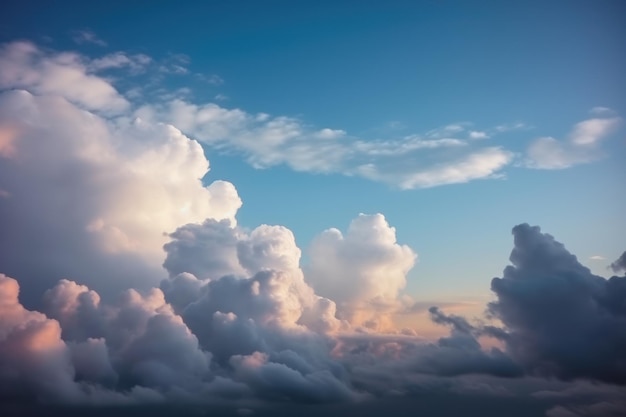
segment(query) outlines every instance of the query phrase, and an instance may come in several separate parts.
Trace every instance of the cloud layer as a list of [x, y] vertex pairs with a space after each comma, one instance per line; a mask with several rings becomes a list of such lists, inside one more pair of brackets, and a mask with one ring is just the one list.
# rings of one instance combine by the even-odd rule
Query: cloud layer
[[[200, 142], [211, 149], [240, 153], [257, 168], [285, 164], [296, 170], [357, 175], [405, 188], [427, 187], [498, 176], [514, 155], [500, 147], [479, 145], [498, 131], [478, 131], [463, 123], [400, 139], [364, 141], [341, 130], [310, 128], [297, 119], [257, 114], [169, 97], [155, 103], [136, 103], [99, 73], [121, 69], [139, 74], [155, 63], [147, 56], [113, 53], [93, 60], [79, 54], [48, 51], [26, 42], [5, 45], [0, 53], [0, 273], [0, 322], [0, 401], [9, 404], [125, 405], [136, 404], [224, 406], [245, 413], [275, 404], [355, 404], [444, 393], [475, 398], [527, 398], [543, 388], [544, 405], [553, 416], [576, 414], [566, 391], [583, 387], [589, 416], [598, 402], [606, 399], [618, 412], [624, 404], [615, 401], [626, 382], [626, 277], [603, 278], [592, 274], [554, 238], [529, 225], [515, 226], [511, 265], [491, 283], [495, 298], [482, 320], [471, 320], [430, 307], [430, 320], [449, 329], [448, 335], [429, 341], [413, 329], [398, 329], [393, 318], [415, 304], [401, 292], [418, 257], [413, 249], [397, 241], [395, 230], [382, 214], [358, 215], [344, 232], [334, 228], [320, 232], [308, 250], [308, 264], [301, 265], [301, 251], [291, 230], [279, 225], [261, 225], [251, 230], [237, 224], [236, 214], [242, 203], [233, 184], [224, 181], [202, 182], [210, 167]], [[570, 138], [572, 147], [590, 147], [613, 126], [612, 119], [593, 119], [576, 126]], [[104, 45], [86, 31], [76, 40]], [[173, 57], [169, 66], [186, 64], [186, 57]], [[623, 269], [622, 257], [611, 266], [617, 274]]]

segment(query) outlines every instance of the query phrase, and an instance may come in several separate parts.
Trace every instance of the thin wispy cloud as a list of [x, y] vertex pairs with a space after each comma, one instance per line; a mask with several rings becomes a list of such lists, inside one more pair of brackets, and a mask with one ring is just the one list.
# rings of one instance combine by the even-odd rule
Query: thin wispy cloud
[[93, 32], [85, 29], [86, 30], [76, 30], [71, 32], [72, 40], [76, 43], [80, 45], [87, 44], [91, 44], [96, 45], [101, 47], [105, 47], [109, 44], [100, 38]]

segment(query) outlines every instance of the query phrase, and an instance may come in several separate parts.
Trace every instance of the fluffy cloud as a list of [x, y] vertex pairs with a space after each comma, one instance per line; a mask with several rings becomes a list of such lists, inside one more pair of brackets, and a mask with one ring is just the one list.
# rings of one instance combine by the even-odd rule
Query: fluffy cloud
[[43, 314], [25, 309], [18, 301], [19, 285], [15, 280], [0, 273], [0, 398], [8, 399], [18, 397], [31, 398], [37, 396], [54, 401], [71, 401], [79, 394], [73, 382], [74, 376], [67, 347], [61, 338], [61, 329], [57, 321], [49, 319]]
[[624, 301], [626, 297], [626, 277], [614, 277], [607, 279], [594, 275], [550, 235], [541, 233], [540, 228], [522, 224], [513, 229], [515, 246], [510, 257], [512, 264], [505, 269], [502, 278], [494, 278], [491, 287], [498, 299], [489, 305], [490, 312], [505, 324], [506, 334], [499, 335], [505, 342], [510, 355], [534, 374], [568, 379], [587, 378], [613, 383], [626, 384], [626, 311]]
[[[41, 291], [61, 277], [78, 277], [87, 280], [101, 290], [112, 284], [111, 279], [130, 280], [127, 284], [118, 281], [117, 290], [135, 285], [147, 277], [159, 280], [162, 246], [168, 239], [166, 234], [181, 224], [201, 221], [206, 218], [228, 219], [232, 222], [241, 202], [233, 185], [219, 180], [205, 187], [200, 180], [210, 168], [201, 146], [170, 125], [148, 124], [138, 119], [106, 119], [80, 109], [60, 96], [35, 96], [25, 91], [17, 90], [0, 93], [0, 129], [6, 136], [0, 161], [0, 187], [6, 197], [0, 199], [1, 224], [3, 232], [0, 238], [0, 261], [5, 271], [19, 278], [30, 279], [43, 285], [38, 288], [28, 287], [28, 291]], [[104, 270], [115, 276], [103, 277]], [[112, 262], [115, 266], [104, 267]]]
[[96, 76], [88, 74], [82, 57], [73, 53], [62, 53], [48, 54], [29, 42], [17, 42], [0, 46], [0, 88], [23, 88], [38, 94], [53, 94], [65, 97], [73, 102], [92, 110], [111, 112], [118, 112], [128, 109], [129, 103], [125, 98], [121, 96], [111, 84]]
[[345, 236], [337, 229], [328, 229], [315, 238], [311, 245], [309, 253], [310, 262], [306, 270], [307, 279], [319, 294], [337, 302], [339, 316], [355, 324], [377, 327], [389, 323], [380, 323], [381, 319], [386, 319], [383, 313], [397, 308], [399, 291], [406, 285], [406, 274], [414, 265], [417, 256], [407, 245], [399, 245], [396, 241], [395, 228], [391, 228], [382, 214], [366, 215], [361, 214], [351, 223]]
[[542, 137], [533, 142], [528, 149], [528, 158], [527, 165], [532, 168], [545, 169], [562, 169], [578, 164], [590, 162], [597, 159], [602, 155], [599, 145], [604, 138], [616, 130], [623, 120], [619, 117], [608, 117], [605, 111], [598, 116], [605, 115], [605, 117], [595, 117], [578, 123], [573, 127], [566, 140], [560, 141], [552, 137]]

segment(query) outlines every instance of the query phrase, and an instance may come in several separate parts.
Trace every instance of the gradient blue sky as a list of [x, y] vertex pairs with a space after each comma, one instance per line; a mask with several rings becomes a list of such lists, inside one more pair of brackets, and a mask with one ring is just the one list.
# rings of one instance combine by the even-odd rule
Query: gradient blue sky
[[[154, 1], [65, 2], [62, 8], [45, 1], [24, 1], [2, 7], [13, 17], [0, 25], [0, 42], [27, 39], [56, 50], [76, 50], [93, 58], [114, 51], [146, 54], [158, 60], [175, 62], [177, 54], [184, 54], [188, 75], [164, 75], [151, 95], [188, 86], [193, 103], [215, 102], [224, 107], [298, 118], [306, 127], [340, 129], [364, 141], [399, 139], [452, 124], [467, 123], [466, 130], [491, 132], [498, 126], [521, 126], [483, 140], [517, 154], [513, 161], [499, 172], [505, 177], [403, 191], [392, 185], [334, 173], [297, 172], [284, 165], [256, 170], [235, 152], [227, 155], [207, 147], [212, 169], [209, 178], [233, 181], [245, 203], [237, 216], [241, 225], [282, 224], [293, 230], [300, 247], [306, 248], [314, 235], [331, 226], [344, 230], [357, 213], [382, 213], [397, 230], [399, 242], [407, 244], [419, 253], [419, 262], [409, 275], [407, 291], [417, 299], [487, 296], [489, 279], [500, 274], [511, 248], [510, 227], [522, 222], [538, 225], [555, 236], [597, 274], [610, 275], [605, 267], [625, 249], [626, 213], [625, 180], [626, 141], [623, 123], [601, 141], [602, 156], [591, 163], [575, 164], [567, 169], [539, 170], [523, 166], [526, 151], [535, 138], [550, 136], [563, 141], [576, 123], [595, 117], [589, 111], [599, 106], [611, 109], [611, 117], [626, 116], [626, 57], [624, 51], [626, 3], [618, 1], [479, 1], [296, 2], [290, 1], [170, 2], [154, 7]], [[130, 80], [118, 79], [116, 85], [122, 91], [137, 84], [156, 82], [144, 74]], [[107, 44], [75, 43], [76, 31], [90, 31]], [[607, 260], [589, 260], [595, 254]]]

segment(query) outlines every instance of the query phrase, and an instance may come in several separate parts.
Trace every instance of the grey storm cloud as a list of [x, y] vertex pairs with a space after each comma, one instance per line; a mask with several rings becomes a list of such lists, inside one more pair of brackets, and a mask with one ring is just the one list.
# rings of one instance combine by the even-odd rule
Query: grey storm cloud
[[522, 224], [513, 229], [514, 247], [510, 257], [512, 265], [506, 267], [501, 278], [494, 278], [490, 286], [498, 299], [489, 305], [489, 311], [505, 325], [505, 340], [508, 354], [534, 375], [554, 376], [566, 379], [585, 378], [617, 384], [626, 384], [626, 277], [614, 276], [608, 279], [594, 275], [584, 266], [563, 245], [548, 234], [541, 233], [540, 228]]
[[621, 255], [618, 259], [611, 263], [610, 268], [616, 273], [623, 272], [621, 271], [626, 272], [626, 251], [621, 254]]

